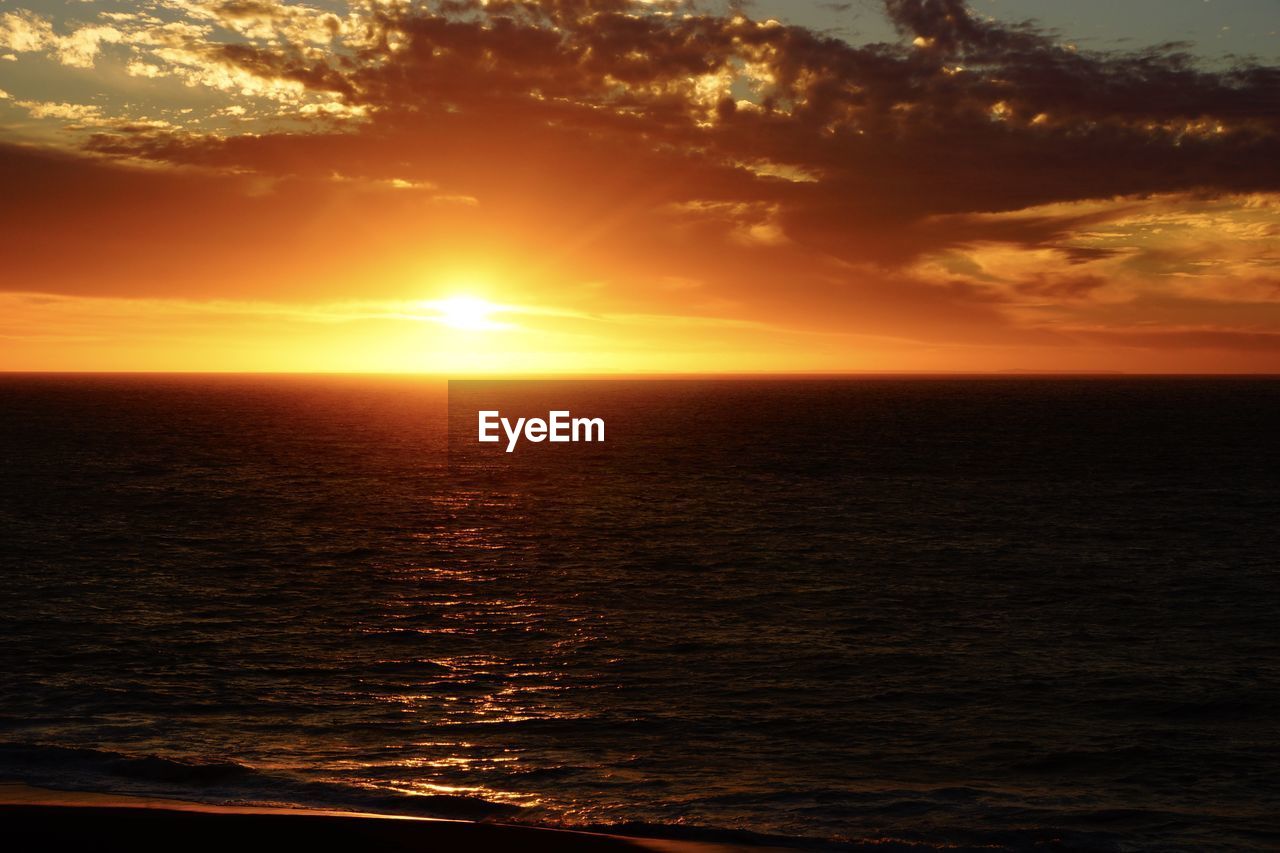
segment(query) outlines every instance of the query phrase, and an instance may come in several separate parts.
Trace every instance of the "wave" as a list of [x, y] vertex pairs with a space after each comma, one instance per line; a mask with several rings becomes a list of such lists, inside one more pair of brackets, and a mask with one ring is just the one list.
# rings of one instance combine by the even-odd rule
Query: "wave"
[[[1063, 825], [1062, 816], [1028, 809], [1009, 811], [981, 827], [963, 819], [910, 832], [900, 829], [880, 835], [850, 834], [839, 838], [770, 834], [741, 829], [638, 821], [563, 825], [516, 806], [468, 796], [405, 794], [337, 782], [307, 780], [282, 772], [266, 772], [231, 760], [204, 761], [154, 754], [129, 754], [108, 750], [41, 743], [0, 742], [0, 777], [46, 788], [157, 797], [223, 805], [272, 805], [408, 816], [503, 822], [643, 838], [700, 842], [731, 847], [888, 853], [931, 850], [1096, 851], [1103, 853], [1133, 848], [1115, 825], [1135, 815], [1073, 813], [1076, 830]], [[1165, 827], [1205, 822], [1206, 816], [1190, 821], [1188, 815], [1166, 813], [1136, 816], [1156, 819]], [[933, 790], [934, 798], [969, 800], [983, 793], [966, 787]], [[1260, 849], [1277, 839], [1273, 834], [1262, 832]], [[1166, 844], [1161, 849], [1190, 850], [1197, 848]]]
[[516, 817], [521, 807], [468, 796], [403, 794], [339, 783], [303, 780], [284, 773], [264, 772], [233, 761], [201, 761], [152, 754], [132, 755], [106, 750], [13, 742], [0, 744], [0, 776], [54, 789], [105, 792], [191, 800], [216, 804], [266, 804], [324, 808], [415, 816], [477, 820]]

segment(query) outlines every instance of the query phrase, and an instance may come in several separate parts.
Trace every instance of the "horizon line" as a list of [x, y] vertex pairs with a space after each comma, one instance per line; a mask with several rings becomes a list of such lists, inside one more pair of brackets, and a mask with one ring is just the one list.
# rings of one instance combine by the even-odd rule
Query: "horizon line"
[[453, 381], [581, 379], [586, 380], [657, 379], [838, 379], [905, 377], [930, 378], [1015, 378], [1024, 377], [1097, 378], [1189, 377], [1280, 378], [1280, 372], [1203, 372], [1181, 371], [1135, 372], [1115, 370], [1033, 370], [1015, 369], [976, 371], [886, 370], [832, 371], [686, 371], [672, 372], [474, 373], [454, 374], [432, 371], [313, 371], [223, 370], [22, 370], [0, 369], [0, 376], [145, 376], [302, 377], [327, 377], [414, 378]]

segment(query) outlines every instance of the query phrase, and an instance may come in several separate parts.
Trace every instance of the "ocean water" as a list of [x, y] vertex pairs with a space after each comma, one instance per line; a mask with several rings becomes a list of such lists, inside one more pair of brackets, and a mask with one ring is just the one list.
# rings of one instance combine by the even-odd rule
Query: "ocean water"
[[[829, 847], [1136, 850], [1277, 849], [1280, 811], [1280, 380], [1199, 378], [746, 380], [455, 386], [419, 379], [239, 377], [0, 377], [0, 775], [43, 785], [243, 803], [290, 803]], [[482, 452], [468, 440], [477, 404], [535, 407], [548, 401], [607, 418], [607, 443]]]

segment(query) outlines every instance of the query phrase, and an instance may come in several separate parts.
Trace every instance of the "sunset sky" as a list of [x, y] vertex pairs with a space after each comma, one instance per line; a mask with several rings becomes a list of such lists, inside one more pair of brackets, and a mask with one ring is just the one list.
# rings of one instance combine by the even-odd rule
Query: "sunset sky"
[[661, 0], [310, 0], [0, 0], [0, 369], [495, 372], [1005, 371], [1280, 372], [1280, 9], [1274, 0], [951, 0], [688, 2]]

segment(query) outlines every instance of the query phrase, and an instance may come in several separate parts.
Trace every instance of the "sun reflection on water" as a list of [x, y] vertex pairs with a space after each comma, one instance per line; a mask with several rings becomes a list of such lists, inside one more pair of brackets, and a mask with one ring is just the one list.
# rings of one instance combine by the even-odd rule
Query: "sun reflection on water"
[[[528, 727], [589, 718], [592, 712], [580, 706], [567, 673], [576, 649], [597, 637], [593, 621], [563, 608], [519, 561], [520, 549], [482, 526], [461, 524], [412, 534], [418, 548], [446, 553], [449, 558], [413, 566], [386, 566], [376, 605], [353, 628], [364, 640], [383, 651], [370, 665], [373, 674], [361, 680], [368, 699], [406, 721], [398, 725], [440, 735], [387, 745], [377, 760], [352, 765], [329, 764], [371, 791], [425, 797], [465, 797], [527, 808], [545, 806], [550, 795], [537, 780], [563, 772], [566, 765], [553, 736], [541, 746]], [[510, 562], [496, 561], [492, 554], [511, 552]], [[503, 499], [493, 511], [511, 509]]]

